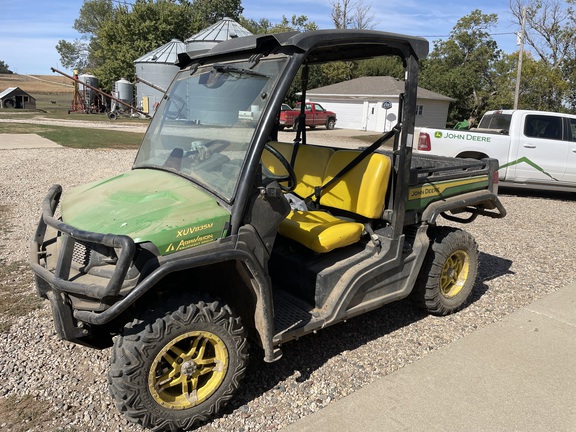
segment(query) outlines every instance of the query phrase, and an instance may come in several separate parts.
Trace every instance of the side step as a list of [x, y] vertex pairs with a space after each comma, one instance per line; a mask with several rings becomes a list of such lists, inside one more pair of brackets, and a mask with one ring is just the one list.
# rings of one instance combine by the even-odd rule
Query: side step
[[275, 329], [274, 344], [288, 341], [310, 332], [312, 330], [306, 330], [305, 327], [312, 327], [317, 328], [321, 320], [315, 318], [314, 308], [310, 305], [298, 298], [280, 289], [275, 289], [273, 293], [274, 299], [274, 323]]

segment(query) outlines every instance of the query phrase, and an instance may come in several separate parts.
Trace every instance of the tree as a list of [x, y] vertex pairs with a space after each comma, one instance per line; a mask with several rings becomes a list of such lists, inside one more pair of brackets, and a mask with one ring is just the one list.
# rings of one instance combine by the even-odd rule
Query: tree
[[357, 70], [356, 69], [357, 76], [390, 76], [399, 79], [404, 79], [404, 68], [399, 57], [382, 57], [380, 58], [370, 59], [359, 62]]
[[448, 122], [454, 123], [463, 119], [480, 116], [490, 103], [490, 99], [499, 92], [495, 82], [495, 64], [500, 59], [502, 54], [491, 35], [491, 30], [497, 23], [497, 14], [485, 15], [479, 10], [474, 10], [468, 15], [460, 19], [452, 30], [448, 39], [444, 41], [434, 41], [434, 47], [428, 59], [424, 61], [420, 81], [422, 86], [430, 90], [438, 92], [457, 100], [451, 105]]
[[100, 27], [114, 18], [114, 8], [112, 0], [85, 0], [79, 12], [79, 16], [74, 22], [73, 28], [81, 34], [81, 38], [73, 41], [60, 40], [56, 46], [56, 49], [60, 56], [60, 63], [65, 67], [71, 69], [76, 69], [81, 72], [89, 68], [95, 68], [97, 65], [95, 60], [91, 55], [97, 48], [98, 44], [96, 33]]
[[[571, 5], [575, 4], [576, 0], [561, 1], [557, 0], [534, 0], [529, 2], [522, 0], [510, 0], [510, 11], [521, 24], [523, 10], [526, 9], [525, 42], [529, 51], [534, 52], [534, 58], [527, 55], [523, 60], [530, 63], [522, 68], [521, 87], [525, 90], [519, 95], [531, 104], [525, 107], [533, 108], [537, 106], [546, 110], [555, 111], [576, 110], [576, 94], [572, 89], [576, 83], [576, 13]], [[542, 90], [542, 98], [528, 98], [528, 96], [539, 93], [535, 86], [536, 82]], [[538, 73], [530, 77], [531, 68]]]
[[534, 59], [528, 52], [523, 60], [522, 77], [519, 98], [519, 109], [532, 109], [545, 111], [564, 112], [567, 110], [565, 103], [571, 87], [568, 82], [563, 79], [563, 75], [560, 68], [551, 68], [547, 62], [541, 59]]
[[226, 17], [232, 18], [237, 21], [240, 17], [243, 11], [240, 0], [195, 0], [193, 3], [193, 27], [200, 30]]
[[238, 21], [240, 25], [245, 28], [253, 34], [264, 34], [269, 33], [269, 30], [273, 25], [269, 19], [263, 18], [257, 21], [253, 19], [249, 19], [241, 16]]
[[533, 0], [529, 2], [522, 0], [510, 0], [510, 10], [521, 27], [523, 10], [526, 7], [525, 44], [532, 48], [538, 57], [547, 63], [553, 68], [558, 68], [567, 57], [573, 54], [576, 41], [576, 19], [573, 9], [565, 3], [574, 3], [574, 0], [566, 2], [557, 0]]
[[0, 60], [0, 74], [13, 74], [13, 72], [9, 69], [9, 65], [5, 63], [6, 62]]
[[88, 68], [90, 63], [88, 59], [89, 55], [88, 43], [84, 40], [77, 39], [71, 42], [64, 40], [60, 40], [57, 45], [56, 48], [60, 56], [60, 63], [66, 68], [82, 71]]
[[[281, 22], [273, 23], [267, 19], [262, 19], [258, 21], [251, 19], [249, 20], [243, 17], [240, 18], [240, 24], [254, 34], [277, 33], [293, 31], [311, 31], [319, 29], [315, 22], [309, 21], [307, 16], [303, 15], [298, 16], [293, 15], [289, 21], [286, 16], [282, 16]], [[313, 65], [309, 68], [308, 88], [313, 88], [325, 85], [325, 77], [322, 72], [321, 67]], [[302, 70], [300, 70], [293, 82], [285, 98], [286, 102], [293, 105], [300, 99], [297, 93], [301, 91], [301, 78]]]
[[277, 33], [293, 31], [308, 31], [317, 30], [318, 28], [315, 22], [309, 21], [307, 16], [303, 15], [298, 16], [293, 15], [290, 20], [285, 16], [283, 15], [281, 20], [276, 23], [272, 23], [268, 18], [263, 18], [257, 21], [253, 19], [248, 19], [244, 17], [239, 17], [239, 23], [250, 32], [254, 34], [260, 34]]
[[105, 23], [113, 19], [114, 13], [113, 0], [85, 0], [80, 10], [79, 17], [74, 22], [73, 28], [83, 35], [94, 35], [101, 26]]
[[61, 63], [68, 68], [78, 69], [82, 72], [88, 70], [96, 74], [106, 89], [110, 89], [112, 82], [120, 77], [133, 77], [133, 61], [150, 50], [157, 48], [175, 38], [183, 40], [226, 16], [238, 18], [242, 11], [241, 0], [136, 0], [129, 3], [112, 0], [84, 0], [79, 16], [74, 23], [74, 28], [82, 34], [82, 38], [72, 41], [60, 40], [56, 48], [61, 57]]
[[115, 8], [113, 19], [102, 23], [96, 31], [98, 45], [91, 54], [96, 62], [95, 74], [99, 79], [102, 86], [105, 90], [111, 90], [115, 81], [121, 77], [131, 80], [134, 76], [134, 60], [143, 55], [175, 38], [182, 40], [190, 36], [193, 32], [191, 25], [193, 11], [191, 5], [187, 2], [179, 4], [169, 0], [138, 0], [130, 7], [121, 4]]
[[[567, 111], [566, 98], [569, 97], [571, 85], [563, 79], [561, 68], [552, 69], [543, 59], [535, 59], [530, 52], [525, 52], [523, 60], [522, 77], [519, 90], [518, 108], [538, 110], [563, 112]], [[514, 91], [517, 77], [518, 53], [504, 55], [494, 66], [494, 87], [498, 90], [486, 104], [486, 109], [512, 109], [514, 104]]]
[[[346, 29], [350, 28], [359, 29], [369, 29], [373, 27], [374, 16], [371, 12], [371, 5], [364, 4], [362, 0], [330, 0], [332, 7], [331, 18], [336, 29]], [[360, 76], [358, 70], [358, 62], [337, 62], [328, 64], [321, 66], [321, 72], [324, 77], [324, 85], [336, 83], [356, 78]]]
[[367, 5], [361, 0], [331, 0], [330, 3], [332, 7], [331, 17], [336, 29], [345, 29], [349, 28], [362, 29], [372, 29], [374, 26], [374, 15], [371, 11], [371, 5]]

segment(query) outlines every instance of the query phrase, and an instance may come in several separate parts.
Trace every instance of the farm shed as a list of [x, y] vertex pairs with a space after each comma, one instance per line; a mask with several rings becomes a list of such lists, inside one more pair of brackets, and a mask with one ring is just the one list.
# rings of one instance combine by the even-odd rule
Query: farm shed
[[10, 87], [0, 93], [0, 108], [6, 108], [29, 109], [36, 109], [36, 99], [26, 92], [18, 87]]
[[[389, 131], [396, 123], [398, 118], [399, 96], [404, 90], [404, 82], [389, 76], [372, 76], [363, 77], [327, 86], [309, 90], [306, 96], [311, 100], [319, 103], [326, 109], [337, 113], [337, 126], [341, 128], [380, 132]], [[453, 99], [431, 91], [418, 87], [416, 126], [425, 126], [442, 128], [446, 126], [449, 105]]]

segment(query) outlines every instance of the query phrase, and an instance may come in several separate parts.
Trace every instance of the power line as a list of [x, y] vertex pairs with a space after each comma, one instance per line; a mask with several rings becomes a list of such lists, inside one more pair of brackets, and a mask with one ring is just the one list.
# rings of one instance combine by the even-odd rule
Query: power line
[[[419, 37], [430, 38], [447, 38], [452, 36], [450, 35], [423, 35]], [[491, 33], [491, 36], [506, 35], [515, 35], [518, 33], [514, 32], [503, 32], [501, 33]]]

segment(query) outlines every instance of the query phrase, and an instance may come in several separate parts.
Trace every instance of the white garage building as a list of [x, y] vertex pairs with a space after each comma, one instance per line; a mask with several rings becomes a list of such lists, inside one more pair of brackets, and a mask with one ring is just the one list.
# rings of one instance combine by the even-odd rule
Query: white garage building
[[[307, 91], [307, 98], [312, 101], [320, 103], [325, 109], [336, 112], [337, 118], [337, 128], [382, 132], [389, 131], [396, 123], [398, 118], [399, 96], [404, 90], [404, 82], [388, 76], [363, 77]], [[416, 121], [416, 126], [425, 126], [442, 128], [446, 126], [449, 105], [454, 99], [442, 95], [422, 88], [418, 86]]]

